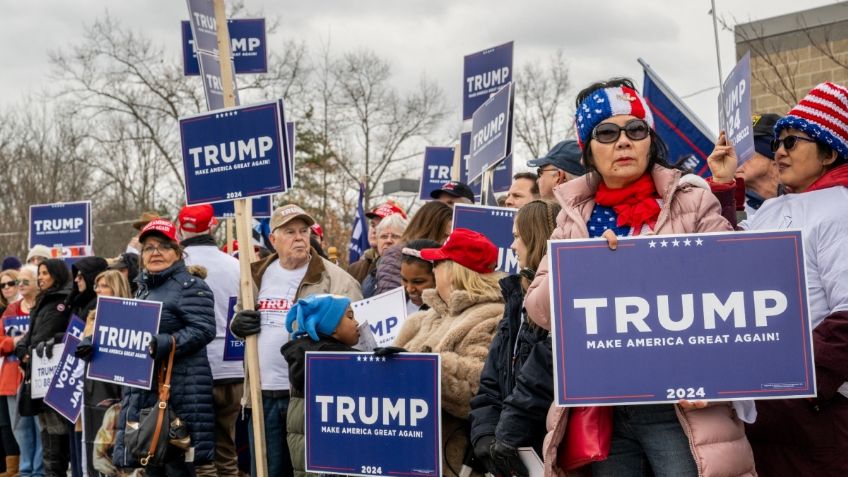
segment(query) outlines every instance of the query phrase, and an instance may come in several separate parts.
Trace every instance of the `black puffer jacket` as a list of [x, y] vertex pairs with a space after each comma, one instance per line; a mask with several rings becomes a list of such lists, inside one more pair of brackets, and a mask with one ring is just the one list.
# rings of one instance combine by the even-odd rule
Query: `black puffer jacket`
[[[471, 441], [473, 445], [483, 436], [494, 435], [502, 414], [504, 401], [512, 394], [516, 383], [516, 376], [522, 367], [536, 344], [544, 340], [549, 335], [547, 331], [536, 326], [524, 319], [522, 305], [524, 296], [519, 275], [511, 275], [499, 281], [505, 301], [504, 317], [499, 324], [497, 333], [491, 344], [488, 356], [481, 375], [480, 386], [477, 395], [472, 399], [470, 416], [471, 428]], [[522, 429], [515, 430], [527, 434], [520, 442], [506, 442], [516, 447], [532, 445], [539, 451], [545, 433], [543, 413], [541, 433], [535, 436], [530, 433], [531, 429], [522, 423], [518, 423]]]
[[[214, 425], [215, 419], [212, 394], [213, 384], [211, 371], [206, 352], [206, 345], [214, 339], [216, 332], [213, 295], [206, 283], [201, 279], [190, 274], [181, 260], [158, 274], [142, 273], [139, 278], [139, 289], [136, 298], [163, 302], [159, 331], [156, 337], [157, 349], [155, 376], [161, 363], [167, 359], [170, 348], [170, 335], [176, 338], [176, 350], [171, 384], [170, 403], [178, 416], [187, 423], [195, 453], [194, 463], [201, 464], [211, 462], [214, 457]], [[158, 399], [158, 385], [155, 381], [150, 391], [127, 387], [122, 400], [122, 405], [112, 463], [119, 467], [136, 467], [140, 464], [130, 455], [125, 455], [124, 432], [127, 420], [137, 421], [141, 409], [155, 406]]]
[[[69, 310], [66, 302], [71, 291], [69, 287], [58, 289], [48, 290], [45, 294], [40, 296], [30, 313], [31, 323], [29, 330], [18, 343], [15, 349], [16, 356], [20, 359], [28, 354], [32, 355], [32, 350], [38, 343], [46, 341], [52, 338], [60, 342], [67, 328], [69, 320]], [[25, 368], [29, 370], [29, 363]]]

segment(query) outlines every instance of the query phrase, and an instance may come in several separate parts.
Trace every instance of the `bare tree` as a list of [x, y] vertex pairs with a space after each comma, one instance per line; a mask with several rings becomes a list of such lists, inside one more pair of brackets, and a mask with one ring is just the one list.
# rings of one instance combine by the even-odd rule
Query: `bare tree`
[[563, 52], [560, 50], [550, 56], [549, 60], [541, 65], [537, 62], [526, 62], [516, 74], [515, 100], [514, 135], [530, 152], [531, 157], [540, 157], [565, 137], [570, 126], [568, 118], [570, 109], [566, 103], [566, 99], [570, 91], [571, 85], [568, 66], [563, 56]]

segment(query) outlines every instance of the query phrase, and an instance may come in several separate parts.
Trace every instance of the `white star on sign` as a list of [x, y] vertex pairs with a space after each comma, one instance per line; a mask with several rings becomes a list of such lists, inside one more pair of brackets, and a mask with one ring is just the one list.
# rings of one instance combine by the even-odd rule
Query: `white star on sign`
[[680, 242], [679, 240], [675, 239], [672, 243], [673, 247], [678, 247]]
[[357, 361], [360, 362], [361, 362], [361, 356], [358, 355], [357, 357]]
[[386, 362], [386, 357], [382, 357], [381, 360], [382, 362]]
[[699, 246], [703, 245], [703, 240], [699, 238], [697, 239], [696, 240], [696, 245]]
[[662, 248], [663, 246], [663, 248], [667, 247], [668, 242], [664, 240], [660, 242]]
[[689, 247], [691, 245], [691, 241], [688, 239], [687, 239], [683, 241], [684, 245], [687, 247]]
[[651, 248], [655, 248], [656, 246], [656, 241], [653, 240], [649, 242], [649, 247]]

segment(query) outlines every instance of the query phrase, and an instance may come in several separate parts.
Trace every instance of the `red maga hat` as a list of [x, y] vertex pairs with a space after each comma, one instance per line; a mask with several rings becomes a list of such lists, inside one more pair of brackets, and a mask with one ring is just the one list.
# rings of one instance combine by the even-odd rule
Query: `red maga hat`
[[146, 237], [154, 234], [163, 236], [172, 241], [176, 241], [176, 226], [170, 221], [163, 219], [156, 219], [147, 223], [141, 231], [139, 238], [139, 242], [143, 242]]
[[450, 260], [478, 273], [489, 273], [495, 270], [498, 257], [498, 248], [485, 236], [469, 229], [457, 228], [450, 235], [441, 248], [424, 249], [420, 250], [420, 257], [425, 260], [433, 261]]
[[193, 206], [184, 206], [178, 214], [178, 222], [183, 230], [190, 232], [199, 233], [207, 231], [214, 222], [214, 210], [211, 204], [202, 204]]
[[386, 217], [390, 215], [399, 214], [406, 220], [407, 216], [404, 210], [393, 202], [389, 201], [376, 207], [370, 212], [366, 213], [366, 217], [370, 219], [377, 218], [381, 219]]

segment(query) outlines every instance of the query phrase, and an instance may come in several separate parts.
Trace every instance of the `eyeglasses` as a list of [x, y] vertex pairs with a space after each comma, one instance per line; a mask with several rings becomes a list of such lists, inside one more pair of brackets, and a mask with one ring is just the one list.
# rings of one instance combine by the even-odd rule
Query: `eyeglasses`
[[174, 250], [174, 246], [169, 243], [162, 243], [157, 246], [150, 245], [146, 246], [142, 249], [142, 253], [149, 255], [155, 253], [163, 254], [168, 251]]
[[650, 128], [646, 121], [639, 119], [632, 119], [622, 127], [616, 124], [607, 122], [599, 124], [592, 132], [592, 138], [600, 143], [609, 144], [616, 142], [619, 138], [623, 130], [625, 134], [630, 140], [637, 141], [642, 140], [648, 137], [650, 133]]
[[537, 177], [542, 177], [543, 174], [547, 172], [557, 172], [558, 170], [556, 167], [545, 169], [543, 167], [539, 167], [538, 169], [537, 167], [536, 173]]
[[15, 282], [15, 283], [20, 286], [21, 285], [25, 286], [29, 286], [31, 282], [29, 281], [31, 280], [20, 279]]
[[10, 281], [8, 282], [4, 282], [0, 283], [0, 288], [11, 288], [16, 286], [16, 282], [14, 281]]
[[803, 137], [791, 135], [787, 135], [786, 137], [782, 138], [776, 138], [772, 140], [771, 147], [772, 151], [775, 152], [779, 149], [782, 143], [785, 150], [788, 151], [792, 150], [797, 144], [798, 140], [799, 141], [815, 142], [815, 140]]

